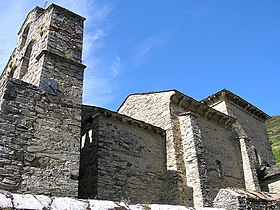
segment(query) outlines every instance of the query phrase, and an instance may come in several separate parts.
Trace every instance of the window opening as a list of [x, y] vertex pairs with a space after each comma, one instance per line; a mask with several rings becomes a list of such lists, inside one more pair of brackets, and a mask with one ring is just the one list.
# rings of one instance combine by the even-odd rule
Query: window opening
[[34, 44], [34, 42], [31, 42], [27, 47], [27, 48], [23, 57], [20, 73], [19, 79], [22, 79], [25, 74], [27, 73], [29, 65], [32, 49], [32, 48]]
[[30, 26], [30, 22], [25, 28], [22, 34], [20, 48], [20, 50], [25, 46], [27, 39], [29, 31]]
[[218, 177], [222, 177], [223, 176], [222, 172], [221, 161], [217, 160], [216, 161], [216, 167], [217, 175]]

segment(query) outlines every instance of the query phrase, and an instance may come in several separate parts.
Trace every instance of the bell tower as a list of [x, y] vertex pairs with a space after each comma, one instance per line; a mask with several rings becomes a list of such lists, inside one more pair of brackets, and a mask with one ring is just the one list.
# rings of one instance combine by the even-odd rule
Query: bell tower
[[77, 196], [78, 188], [78, 176], [79, 164], [81, 107], [82, 101], [83, 74], [85, 67], [82, 63], [83, 26], [85, 18], [78, 15], [57, 5], [53, 4], [46, 9], [38, 7], [29, 12], [18, 34], [19, 38], [17, 45], [0, 79], [0, 132], [0, 137], [2, 142], [0, 146], [0, 164], [7, 173], [0, 176], [0, 188], [8, 190], [12, 192], [41, 194], [61, 196]]

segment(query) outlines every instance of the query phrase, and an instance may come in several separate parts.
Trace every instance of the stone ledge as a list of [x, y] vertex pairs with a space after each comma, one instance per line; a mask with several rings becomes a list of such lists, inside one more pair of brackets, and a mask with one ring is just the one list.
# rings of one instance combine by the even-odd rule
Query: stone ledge
[[221, 208], [188, 208], [183, 206], [151, 204], [143, 204], [129, 205], [123, 202], [117, 202], [101, 200], [85, 200], [66, 197], [50, 197], [43, 195], [19, 194], [13, 194], [8, 192], [2, 191], [0, 194], [0, 209], [15, 209], [50, 210], [112, 210], [224, 210]]
[[236, 119], [216, 110], [210, 107], [205, 104], [198, 101], [184, 94], [179, 92], [180, 91], [174, 91], [176, 92], [172, 95], [171, 100], [172, 103], [177, 105], [182, 108], [185, 112], [178, 115], [183, 115], [192, 113], [205, 118], [214, 122], [217, 124], [222, 126], [226, 128], [231, 128], [231, 127], [236, 121]]

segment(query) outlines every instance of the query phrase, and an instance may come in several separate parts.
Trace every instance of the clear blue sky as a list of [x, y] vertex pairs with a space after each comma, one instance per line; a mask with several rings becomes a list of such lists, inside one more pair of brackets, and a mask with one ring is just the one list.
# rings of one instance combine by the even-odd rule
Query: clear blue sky
[[[256, 106], [272, 116], [280, 114], [280, 0], [265, 1], [241, 0], [233, 0], [229, 1], [221, 0], [176, 0], [172, 1], [164, 0], [59, 0], [51, 1], [47, 4], [56, 3], [86, 17], [83, 62], [88, 66], [85, 72], [84, 103], [96, 105], [116, 110], [128, 94], [139, 92], [145, 92], [169, 89], [176, 89], [198, 100], [202, 99], [224, 88], [228, 89]], [[17, 38], [16, 34], [28, 11], [37, 5], [43, 7], [45, 0], [10, 0], [1, 2], [0, 9], [0, 18], [1, 22], [0, 33], [0, 67], [3, 68], [16, 43]]]

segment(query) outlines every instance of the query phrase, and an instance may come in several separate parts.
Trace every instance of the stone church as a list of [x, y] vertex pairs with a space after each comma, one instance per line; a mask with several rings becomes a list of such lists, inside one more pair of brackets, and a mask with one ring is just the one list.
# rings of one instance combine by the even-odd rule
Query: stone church
[[119, 200], [128, 199], [134, 203], [159, 203], [199, 207], [212, 206], [215, 198], [222, 188], [237, 188], [255, 192], [265, 191], [272, 194], [280, 192], [280, 167], [275, 165], [264, 122], [271, 117], [258, 108], [228, 90], [224, 89], [200, 101], [194, 99], [176, 90], [130, 94], [116, 112], [97, 107], [82, 105], [83, 72], [86, 66], [82, 64], [83, 26], [85, 18], [52, 3], [47, 9], [37, 7], [29, 12], [18, 34], [18, 43], [9, 60], [0, 78], [0, 189], [18, 193], [32, 193], [53, 196], [63, 196], [109, 200]]

